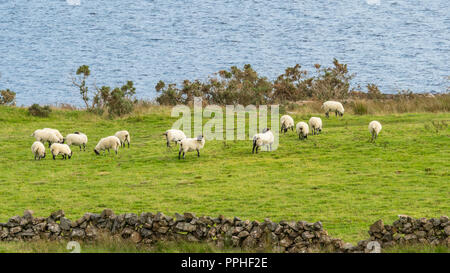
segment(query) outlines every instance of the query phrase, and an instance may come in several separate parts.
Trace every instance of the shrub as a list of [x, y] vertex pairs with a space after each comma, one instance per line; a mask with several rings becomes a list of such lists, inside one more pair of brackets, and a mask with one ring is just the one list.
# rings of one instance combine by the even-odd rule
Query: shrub
[[48, 105], [43, 107], [37, 104], [34, 104], [28, 108], [28, 110], [29, 114], [33, 116], [44, 117], [48, 117], [52, 111]]
[[382, 98], [382, 94], [379, 89], [377, 85], [373, 84], [368, 84], [367, 87], [368, 93], [367, 91], [368, 97], [368, 98], [373, 99], [378, 99]]
[[[101, 115], [107, 110], [110, 116], [120, 116], [132, 112], [137, 100], [132, 99], [135, 94], [136, 90], [132, 81], [127, 81], [127, 83], [121, 87], [117, 87], [111, 90], [110, 86], [103, 86], [100, 88], [94, 85], [96, 91], [91, 99], [86, 81], [91, 74], [88, 65], [82, 65], [77, 69], [76, 74], [78, 78], [72, 76], [72, 83], [77, 87], [88, 111]], [[93, 102], [89, 105], [88, 101], [92, 101]]]
[[132, 97], [135, 93], [135, 89], [132, 81], [128, 81], [127, 83], [120, 88], [114, 88], [109, 95], [106, 101], [106, 105], [108, 109], [109, 114], [112, 115], [122, 116], [123, 115], [132, 112], [135, 101], [132, 101]]
[[339, 99], [343, 99], [349, 96], [350, 79], [354, 76], [349, 74], [346, 64], [341, 64], [335, 58], [333, 62], [333, 67], [327, 67], [323, 68], [319, 65], [316, 65], [317, 75], [312, 77], [307, 77], [307, 71], [301, 70], [301, 66], [298, 64], [293, 67], [288, 67], [283, 74], [278, 76], [276, 80], [272, 82], [265, 77], [260, 76], [249, 64], [244, 65], [243, 69], [233, 66], [228, 70], [222, 70], [204, 82], [197, 80], [193, 81], [185, 80], [181, 89], [172, 83], [167, 85], [161, 80], [155, 87], [156, 91], [161, 94], [155, 99], [159, 104], [166, 105], [187, 104], [192, 102], [194, 96], [201, 97], [205, 103], [223, 105], [233, 105], [238, 104], [247, 105], [251, 104], [256, 105], [272, 103], [285, 103], [305, 99], [312, 99], [327, 100], [332, 98]]
[[0, 93], [0, 105], [15, 105], [15, 101], [16, 93], [8, 89], [4, 90], [1, 90]]

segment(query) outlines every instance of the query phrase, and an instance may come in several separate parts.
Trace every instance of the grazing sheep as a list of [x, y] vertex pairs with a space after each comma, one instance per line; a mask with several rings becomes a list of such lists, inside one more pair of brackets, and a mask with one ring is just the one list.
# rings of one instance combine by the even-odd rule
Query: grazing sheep
[[81, 149], [82, 145], [83, 147], [84, 152], [86, 149], [86, 145], [88, 141], [87, 136], [84, 134], [80, 132], [75, 132], [75, 133], [67, 135], [65, 141], [66, 139], [66, 143], [70, 146], [70, 145], [79, 146], [81, 152], [82, 147]]
[[56, 129], [48, 128], [47, 128], [42, 129], [53, 133], [58, 137], [59, 141], [60, 139], [59, 143], [64, 143], [64, 138], [62, 134]]
[[67, 159], [67, 156], [70, 160], [73, 154], [68, 144], [53, 143], [50, 148], [53, 158], [53, 160], [55, 160], [57, 155], [61, 154], [63, 158], [61, 159]]
[[37, 129], [39, 130], [34, 131], [32, 135], [31, 136], [35, 137], [36, 140], [43, 143], [48, 142], [49, 146], [49, 147], [54, 143], [62, 143], [62, 142], [61, 138], [57, 137], [57, 135], [53, 132], [47, 130], [41, 129]]
[[325, 102], [324, 102], [321, 108], [325, 110], [325, 114], [328, 119], [329, 115], [329, 112], [335, 112], [336, 117], [338, 114], [342, 117], [344, 113], [344, 109], [343, 105], [339, 102], [333, 101], [327, 101]]
[[35, 141], [32, 145], [31, 147], [31, 151], [32, 151], [34, 155], [34, 158], [36, 161], [37, 157], [39, 161], [41, 158], [45, 158], [46, 154], [44, 145], [40, 142], [39, 141]]
[[264, 145], [268, 146], [268, 150], [272, 151], [272, 145], [274, 142], [274, 136], [270, 128], [267, 128], [263, 130], [263, 133], [259, 133], [254, 135], [253, 140], [253, 144], [252, 153], [254, 153], [256, 147], [256, 153], [258, 153], [258, 148]]
[[199, 158], [200, 156], [199, 150], [203, 148], [205, 143], [205, 139], [203, 135], [200, 135], [196, 138], [185, 138], [178, 142], [180, 143], [178, 159], [180, 159], [181, 153], [183, 153], [183, 159], [185, 159], [185, 153], [188, 152], [196, 150]]
[[311, 117], [309, 120], [309, 126], [311, 129], [313, 133], [313, 135], [319, 134], [322, 130], [322, 120], [318, 117]]
[[128, 149], [130, 146], [130, 135], [128, 131], [124, 130], [123, 131], [119, 131], [115, 133], [115, 135], [121, 142], [121, 147], [125, 147], [125, 143], [128, 143]]
[[382, 124], [381, 126], [380, 122], [374, 120], [370, 122], [368, 127], [369, 131], [370, 132], [372, 136], [371, 141], [375, 141], [377, 139], [378, 135], [380, 132], [382, 128]]
[[118, 150], [121, 145], [121, 141], [115, 136], [109, 136], [105, 138], [103, 138], [101, 139], [96, 146], [94, 150], [94, 153], [95, 151], [96, 155], [100, 155], [100, 151], [103, 151], [108, 150], [108, 154], [110, 151], [110, 149], [114, 149], [116, 154], [118, 153]]
[[170, 147], [170, 142], [175, 142], [176, 145], [182, 140], [187, 138], [183, 131], [176, 129], [169, 129], [163, 134], [166, 138], [167, 147]]
[[307, 137], [309, 133], [309, 127], [307, 123], [303, 122], [298, 122], [296, 125], [296, 131], [299, 136], [299, 139], [302, 139], [307, 138]]
[[282, 130], [285, 134], [289, 128], [290, 129], [293, 131], [294, 125], [294, 121], [292, 117], [288, 115], [284, 115], [280, 118], [281, 128], [280, 133]]

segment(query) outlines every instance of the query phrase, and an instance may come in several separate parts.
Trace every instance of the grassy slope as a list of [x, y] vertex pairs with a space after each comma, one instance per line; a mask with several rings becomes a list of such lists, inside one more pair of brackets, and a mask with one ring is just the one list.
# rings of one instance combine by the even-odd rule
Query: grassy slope
[[[450, 213], [450, 137], [450, 127], [438, 133], [426, 130], [424, 125], [431, 120], [450, 120], [450, 114], [409, 114], [377, 116], [346, 116], [342, 119], [324, 119], [324, 133], [301, 143], [292, 132], [280, 138], [280, 146], [275, 152], [252, 155], [250, 141], [227, 142], [226, 146], [218, 141], [207, 142], [200, 158], [189, 152], [185, 161], [178, 161], [176, 149], [168, 150], [161, 134], [177, 119], [170, 117], [166, 110], [119, 120], [106, 120], [81, 111], [55, 111], [50, 118], [36, 118], [28, 116], [25, 109], [0, 107], [0, 221], [6, 221], [10, 216], [22, 214], [24, 209], [33, 209], [38, 216], [47, 216], [53, 210], [63, 208], [69, 218], [75, 219], [87, 212], [99, 212], [105, 208], [112, 208], [116, 213], [149, 211], [154, 212], [161, 211], [167, 214], [188, 211], [201, 215], [215, 216], [221, 213], [229, 217], [238, 216], [244, 219], [257, 219], [322, 221], [330, 235], [352, 242], [366, 238], [369, 224], [381, 218], [390, 223], [399, 214], [407, 214], [416, 217], [434, 217]], [[65, 135], [76, 130], [86, 133], [89, 137], [88, 152], [79, 152], [75, 147], [73, 160], [51, 160], [50, 156], [41, 162], [34, 161], [30, 148], [34, 140], [30, 135], [37, 128], [56, 127]], [[92, 149], [101, 137], [111, 135], [120, 128], [131, 131], [132, 148], [121, 150], [118, 155], [95, 156]], [[384, 125], [377, 144], [368, 143], [367, 125], [374, 118]], [[292, 115], [296, 121], [307, 120], [309, 115]]]

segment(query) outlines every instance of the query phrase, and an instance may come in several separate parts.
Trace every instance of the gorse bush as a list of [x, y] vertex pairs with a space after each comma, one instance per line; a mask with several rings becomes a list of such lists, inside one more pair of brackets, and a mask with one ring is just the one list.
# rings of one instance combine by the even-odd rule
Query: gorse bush
[[193, 81], [185, 80], [179, 89], [175, 83], [167, 84], [161, 81], [157, 84], [155, 88], [158, 93], [162, 93], [156, 99], [159, 104], [164, 105], [186, 104], [191, 103], [194, 96], [202, 98], [204, 102], [211, 104], [228, 105], [238, 104], [247, 105], [252, 104], [256, 105], [272, 103], [285, 103], [291, 101], [295, 101], [309, 99], [324, 100], [333, 99], [344, 99], [348, 97], [350, 93], [350, 80], [354, 77], [348, 73], [347, 65], [339, 63], [335, 58], [333, 62], [333, 67], [321, 67], [319, 64], [315, 65], [317, 75], [307, 78], [308, 72], [301, 69], [299, 63], [293, 67], [288, 67], [283, 74], [279, 75], [276, 80], [272, 82], [265, 77], [260, 76], [249, 64], [244, 65], [243, 69], [234, 66], [227, 70], [220, 71], [204, 82], [197, 80]]
[[107, 110], [110, 116], [121, 116], [132, 112], [136, 101], [133, 97], [135, 95], [136, 89], [132, 81], [127, 81], [127, 83], [121, 87], [112, 88], [108, 86], [103, 86], [99, 88], [94, 84], [95, 91], [93, 95], [90, 95], [88, 86], [86, 82], [91, 73], [88, 65], [82, 65], [77, 69], [76, 74], [78, 78], [72, 76], [72, 82], [78, 89], [88, 111], [101, 115]]
[[0, 105], [15, 105], [15, 101], [16, 93], [8, 89], [4, 90], [1, 90], [0, 93]]
[[187, 104], [193, 101], [193, 97], [202, 97], [203, 101], [210, 104], [218, 104], [222, 105], [233, 104], [242, 104], [246, 105], [251, 104], [259, 105], [268, 103], [271, 99], [272, 85], [268, 79], [264, 77], [260, 77], [257, 72], [253, 70], [251, 66], [247, 64], [242, 70], [233, 65], [229, 71], [223, 70], [218, 72], [215, 77], [209, 78], [205, 83], [198, 80], [192, 82], [188, 80], [183, 81], [181, 89], [177, 88], [176, 84], [165, 84], [162, 80], [157, 84], [155, 88], [158, 93], [162, 93], [156, 99], [159, 104], [166, 105]]
[[48, 105], [46, 106], [41, 106], [37, 104], [34, 104], [28, 108], [28, 111], [30, 115], [40, 117], [48, 117], [52, 111], [50, 107]]

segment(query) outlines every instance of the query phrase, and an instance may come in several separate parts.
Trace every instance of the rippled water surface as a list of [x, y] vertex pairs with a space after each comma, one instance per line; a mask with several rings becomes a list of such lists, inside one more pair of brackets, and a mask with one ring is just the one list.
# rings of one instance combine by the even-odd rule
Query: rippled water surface
[[17, 92], [17, 104], [29, 105], [33, 103], [67, 103], [82, 105], [77, 90], [71, 85], [70, 76], [82, 63], [90, 65], [93, 79], [100, 85], [118, 86], [128, 80], [134, 80], [140, 98], [155, 98], [154, 86], [160, 80], [180, 83], [184, 79], [203, 79], [219, 70], [249, 63], [261, 74], [273, 79], [287, 67], [298, 63], [312, 72], [314, 63], [330, 65], [334, 57], [349, 65], [350, 72], [357, 73], [352, 85], [377, 83], [383, 92], [391, 93], [401, 89], [409, 89], [415, 92], [445, 91], [450, 73], [450, 2], [446, 0], [412, 1], [393, 1], [381, 0], [379, 5], [369, 5], [373, 0], [348, 0], [332, 1], [318, 0], [284, 1], [195, 0], [191, 1], [158, 0], [92, 0], [12, 1], [0, 0], [0, 89], [9, 88]]

